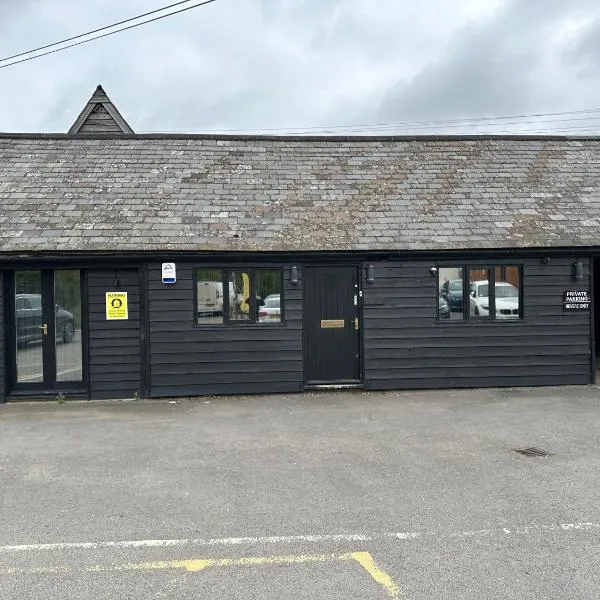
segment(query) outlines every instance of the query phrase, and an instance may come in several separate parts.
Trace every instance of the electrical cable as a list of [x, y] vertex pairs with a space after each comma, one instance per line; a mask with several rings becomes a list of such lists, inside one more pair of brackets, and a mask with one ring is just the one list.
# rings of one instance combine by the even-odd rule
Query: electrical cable
[[[435, 128], [435, 132], [431, 131], [433, 127], [424, 128], [405, 126], [404, 128], [376, 129], [363, 128], [339, 130], [331, 129], [325, 129], [317, 131], [299, 131], [281, 130], [276, 133], [272, 131], [265, 133], [261, 130], [234, 130], [241, 135], [345, 135], [457, 135], [480, 134], [482, 129], [491, 134], [495, 131], [500, 133], [525, 132], [542, 130], [547, 131], [566, 131], [582, 129], [600, 131], [600, 124], [591, 123], [598, 121], [600, 117], [589, 117], [585, 119], [574, 119], [588, 122], [582, 126], [558, 126], [554, 128], [543, 129], [543, 125], [550, 125], [554, 123], [562, 123], [571, 119], [536, 121], [515, 121], [507, 123], [491, 123], [475, 125], [469, 128], [465, 125], [457, 125], [453, 127], [463, 127], [463, 131], [459, 133], [449, 133], [443, 129], [450, 126], [442, 126]], [[215, 130], [203, 130], [203, 133], [230, 135], [236, 135], [229, 130]], [[507, 130], [507, 126], [512, 127], [517, 126], [517, 128]], [[531, 126], [523, 129], [522, 125]], [[147, 131], [139, 133], [152, 133]]]
[[[118, 33], [144, 25], [171, 16], [184, 12], [215, 2], [217, 0], [204, 0], [204, 1], [184, 8], [137, 23], [87, 39], [38, 54], [5, 64], [0, 64], [0, 69], [6, 68], [12, 66], [64, 50], [77, 46]], [[62, 44], [69, 40], [64, 40], [61, 42], [56, 42], [45, 47], [50, 47]], [[23, 56], [37, 51], [35, 49], [30, 51], [21, 53], [15, 56]], [[162, 9], [158, 9], [146, 14], [153, 14], [170, 8], [166, 7]], [[139, 17], [135, 17], [122, 22], [129, 22], [143, 17], [145, 15], [140, 15]], [[98, 29], [97, 31], [102, 31], [118, 25], [118, 24]], [[89, 34], [82, 34], [68, 39], [74, 40]], [[0, 62], [10, 60], [1, 58]], [[181, 3], [176, 3], [174, 6]]]
[[111, 29], [120, 25], [149, 16], [156, 13], [164, 11], [189, 2], [191, 0], [180, 0], [180, 1], [149, 12], [145, 13], [96, 29], [49, 44], [30, 50], [9, 56], [4, 58], [0, 58], [0, 63], [7, 61], [52, 47], [66, 43], [70, 41], [91, 35], [107, 29]]
[[[519, 125], [535, 124], [538, 125], [577, 121], [597, 121], [600, 117], [590, 117], [579, 117], [564, 119], [530, 120], [506, 121], [499, 123], [484, 123], [472, 125], [475, 127], [494, 126]], [[467, 122], [463, 124], [455, 123], [454, 124], [436, 125], [413, 125], [402, 127], [406, 129], [418, 130], [444, 128], [457, 128], [468, 126]], [[372, 128], [353, 128], [354, 131], [363, 131], [389, 129], [398, 129], [398, 127], [394, 128], [388, 127], [383, 128], [379, 127], [374, 127]]]
[[[505, 116], [481, 117], [442, 120], [420, 121], [411, 121], [384, 123], [348, 125], [319, 126], [277, 128], [262, 128], [257, 131], [264, 132], [287, 132], [300, 131], [300, 133], [307, 133], [311, 131], [328, 130], [356, 130], [363, 129], [367, 130], [393, 128], [412, 127], [429, 125], [442, 126], [449, 126], [456, 123], [459, 124], [479, 123], [485, 121], [500, 121], [525, 118], [553, 116], [562, 116], [580, 114], [592, 114], [599, 113], [600, 109], [587, 109], [583, 110], [537, 113]], [[222, 133], [237, 133], [251, 130], [245, 129], [208, 129], [207, 133], [215, 131]]]

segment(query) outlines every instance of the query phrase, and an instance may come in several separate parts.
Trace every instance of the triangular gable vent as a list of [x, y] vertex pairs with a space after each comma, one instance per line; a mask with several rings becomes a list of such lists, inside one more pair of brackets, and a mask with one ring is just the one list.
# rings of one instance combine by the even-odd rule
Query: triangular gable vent
[[110, 100], [100, 84], [83, 110], [68, 132], [69, 135], [106, 133], [115, 134], [133, 134], [134, 132]]

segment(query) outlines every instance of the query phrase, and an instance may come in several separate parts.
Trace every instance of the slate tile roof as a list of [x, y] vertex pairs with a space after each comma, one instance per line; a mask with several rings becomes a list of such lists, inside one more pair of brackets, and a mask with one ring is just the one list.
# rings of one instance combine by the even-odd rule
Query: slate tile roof
[[0, 138], [0, 251], [79, 251], [178, 250], [184, 251], [429, 250], [600, 245], [600, 139], [350, 138], [241, 138], [194, 136], [122, 135], [117, 137], [35, 136], [3, 134]]

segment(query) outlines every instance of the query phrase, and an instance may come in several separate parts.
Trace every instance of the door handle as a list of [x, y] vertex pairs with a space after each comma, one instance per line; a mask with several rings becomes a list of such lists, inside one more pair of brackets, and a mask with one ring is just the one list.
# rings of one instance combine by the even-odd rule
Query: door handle
[[47, 324], [43, 324], [43, 325], [38, 326], [43, 332], [44, 335], [48, 335], [48, 326]]
[[360, 319], [356, 318], [354, 320], [354, 330], [358, 331], [359, 329], [359, 320]]

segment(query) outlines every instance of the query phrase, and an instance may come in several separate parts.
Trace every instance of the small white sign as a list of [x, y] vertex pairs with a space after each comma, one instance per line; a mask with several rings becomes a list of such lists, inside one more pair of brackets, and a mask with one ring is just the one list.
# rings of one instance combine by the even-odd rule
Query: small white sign
[[175, 263], [169, 262], [165, 263], [162, 263], [162, 282], [168, 284], [172, 284], [176, 282], [176, 267]]

